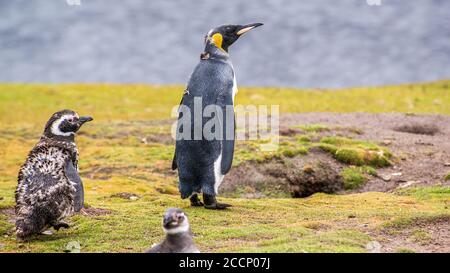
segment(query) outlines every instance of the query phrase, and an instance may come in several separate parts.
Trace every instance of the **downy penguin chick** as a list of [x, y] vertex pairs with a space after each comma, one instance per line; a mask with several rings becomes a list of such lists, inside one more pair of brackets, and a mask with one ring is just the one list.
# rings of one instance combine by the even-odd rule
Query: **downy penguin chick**
[[190, 227], [187, 216], [181, 209], [177, 208], [169, 208], [165, 213], [162, 226], [165, 233], [166, 237], [161, 243], [154, 246], [147, 250], [146, 249], [146, 253], [198, 253], [200, 252], [196, 246], [192, 237], [192, 233]]
[[18, 239], [24, 239], [34, 234], [39, 234], [51, 226], [57, 230], [70, 227], [63, 220], [74, 213], [80, 211], [83, 206], [84, 198], [83, 184], [78, 173], [78, 151], [74, 140], [75, 134], [84, 123], [91, 121], [92, 117], [79, 117], [77, 113], [71, 110], [63, 110], [53, 114], [46, 124], [44, 132], [40, 140], [29, 153], [25, 163], [21, 167], [18, 177], [18, 184], [15, 194], [16, 205], [15, 209], [16, 215], [16, 234]]

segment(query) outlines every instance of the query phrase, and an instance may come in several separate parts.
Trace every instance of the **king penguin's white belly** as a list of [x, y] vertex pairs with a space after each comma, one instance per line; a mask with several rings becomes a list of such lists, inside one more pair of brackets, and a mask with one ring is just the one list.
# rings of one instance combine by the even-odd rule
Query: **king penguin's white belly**
[[218, 193], [218, 189], [223, 180], [224, 176], [221, 172], [222, 149], [219, 155], [219, 156], [214, 163], [214, 172], [215, 180], [214, 189], [216, 196]]
[[233, 83], [232, 94], [233, 104], [234, 106], [235, 97], [238, 92], [237, 84], [236, 82], [236, 78], [234, 74]]
[[[215, 180], [214, 189], [216, 194], [218, 194], [218, 189], [223, 180], [224, 176], [221, 172], [222, 151], [222, 146], [221, 149], [219, 156], [214, 163], [214, 170]], [[235, 74], [233, 77], [233, 81], [232, 96], [233, 104], [234, 106], [235, 97], [238, 92], [238, 91]]]

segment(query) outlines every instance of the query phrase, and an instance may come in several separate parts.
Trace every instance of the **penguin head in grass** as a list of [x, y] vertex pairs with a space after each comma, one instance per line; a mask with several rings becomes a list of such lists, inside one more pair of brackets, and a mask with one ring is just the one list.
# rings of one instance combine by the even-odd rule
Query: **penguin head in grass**
[[69, 110], [63, 110], [55, 113], [51, 116], [46, 125], [44, 132], [44, 136], [50, 139], [63, 140], [73, 140], [75, 134], [80, 128], [84, 123], [88, 122], [93, 120], [93, 118], [88, 116], [79, 116], [75, 111]]
[[177, 208], [169, 208], [165, 213], [164, 217], [163, 218], [163, 229], [166, 234], [171, 235], [189, 232], [190, 230], [190, 226], [188, 221], [187, 216], [181, 209]]
[[242, 35], [255, 28], [264, 25], [261, 23], [252, 23], [254, 24], [240, 25], [223, 25], [216, 28], [210, 30], [207, 34], [205, 38], [205, 43], [213, 44], [220, 49], [226, 52], [228, 52], [229, 47], [242, 36]]

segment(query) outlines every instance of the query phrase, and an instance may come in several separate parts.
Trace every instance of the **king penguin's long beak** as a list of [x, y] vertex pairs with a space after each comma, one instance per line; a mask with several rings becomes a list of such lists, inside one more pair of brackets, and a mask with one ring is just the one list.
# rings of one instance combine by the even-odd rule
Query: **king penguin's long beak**
[[242, 26], [241, 27], [236, 33], [236, 34], [240, 36], [241, 35], [249, 31], [250, 31], [250, 30], [263, 25], [262, 23], [252, 23], [254, 24], [250, 24]]

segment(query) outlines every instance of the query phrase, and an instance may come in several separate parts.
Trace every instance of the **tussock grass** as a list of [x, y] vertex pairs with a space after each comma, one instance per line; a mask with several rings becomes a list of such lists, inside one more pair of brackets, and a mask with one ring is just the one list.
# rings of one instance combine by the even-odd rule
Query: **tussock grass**
[[361, 166], [366, 165], [376, 167], [383, 167], [390, 166], [391, 162], [388, 160], [393, 156], [387, 148], [379, 146], [373, 143], [365, 141], [357, 140], [341, 137], [325, 137], [322, 138], [318, 147], [334, 156], [340, 162], [352, 165]]

